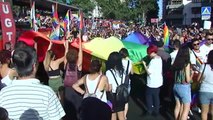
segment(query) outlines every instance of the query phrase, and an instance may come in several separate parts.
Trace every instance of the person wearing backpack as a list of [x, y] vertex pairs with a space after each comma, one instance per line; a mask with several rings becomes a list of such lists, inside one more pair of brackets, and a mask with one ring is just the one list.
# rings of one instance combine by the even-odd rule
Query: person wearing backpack
[[[90, 97], [94, 97], [99, 99], [104, 102], [107, 103], [106, 92], [107, 90], [108, 92], [108, 80], [106, 76], [104, 75], [102, 75], [101, 68], [101, 62], [98, 60], [92, 60], [90, 67], [90, 73], [85, 75], [81, 78], [72, 86], [74, 90], [78, 92], [79, 93], [84, 96], [84, 98]], [[85, 90], [84, 90], [79, 86], [81, 86], [83, 85], [85, 86]]]
[[147, 53], [148, 55], [151, 59], [150, 64], [149, 62], [148, 67], [144, 61], [143, 60], [144, 67], [147, 74], [147, 79], [146, 90], [145, 95], [146, 95], [147, 113], [149, 115], [153, 114], [155, 116], [159, 115], [160, 101], [159, 95], [160, 93], [160, 88], [163, 84], [162, 67], [162, 61], [161, 57], [157, 55], [157, 46], [151, 45], [147, 48]]
[[[109, 91], [112, 92], [108, 95], [108, 99], [112, 102], [112, 120], [117, 120], [117, 117], [120, 120], [125, 120], [124, 114], [124, 110], [125, 104], [127, 101], [123, 101], [123, 99], [119, 99], [119, 97], [123, 97], [122, 94], [119, 93], [122, 92], [120, 93], [124, 92], [128, 97], [128, 83], [125, 89], [125, 87], [123, 83], [124, 83], [125, 78], [125, 74], [124, 69], [122, 63], [122, 59], [121, 55], [117, 52], [112, 52], [109, 56], [107, 61], [106, 62], [106, 75], [108, 79], [109, 83]], [[124, 88], [123, 90], [119, 91], [118, 88]], [[124, 86], [124, 87], [118, 87], [120, 86]], [[109, 95], [111, 95], [110, 97], [109, 99]]]
[[[129, 56], [128, 50], [126, 48], [122, 48], [119, 52], [122, 58], [122, 62], [126, 76], [125, 74], [126, 79], [128, 79], [128, 84], [129, 82], [128, 87], [128, 91], [130, 95], [131, 86], [130, 83], [131, 83], [130, 78], [130, 74], [133, 74], [132, 61], [128, 58]], [[126, 104], [125, 103], [124, 115], [125, 119], [127, 119], [128, 105], [128, 100]]]

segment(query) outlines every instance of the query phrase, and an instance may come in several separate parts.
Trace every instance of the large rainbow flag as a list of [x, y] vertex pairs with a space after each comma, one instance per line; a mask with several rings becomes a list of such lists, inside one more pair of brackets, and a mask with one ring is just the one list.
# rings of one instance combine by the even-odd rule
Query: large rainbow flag
[[[117, 38], [112, 36], [112, 37], [106, 39], [102, 38], [96, 38], [88, 42], [86, 42], [82, 43], [84, 53], [83, 64], [83, 70], [87, 71], [89, 67], [91, 60], [91, 59], [96, 58], [100, 59], [104, 61], [108, 59], [109, 54], [114, 51], [118, 51], [123, 47], [127, 49], [129, 53], [130, 57], [130, 58], [133, 62], [133, 68], [135, 73], [137, 74], [141, 74], [144, 72], [143, 67], [141, 60], [147, 55], [146, 52], [147, 46], [130, 42], [125, 41], [121, 41], [121, 40]], [[19, 37], [19, 40], [26, 42], [28, 45], [33, 46], [35, 38], [36, 40], [37, 38], [37, 43], [39, 44], [38, 53], [38, 57], [40, 62], [43, 61], [47, 48], [49, 44], [50, 38], [49, 38], [45, 35], [39, 32], [29, 31], [28, 31], [24, 33]], [[61, 41], [57, 40], [53, 40], [53, 50], [55, 53], [57, 58], [63, 56], [64, 51], [63, 40]], [[78, 49], [79, 45], [78, 41], [70, 43], [70, 47], [77, 49]]]

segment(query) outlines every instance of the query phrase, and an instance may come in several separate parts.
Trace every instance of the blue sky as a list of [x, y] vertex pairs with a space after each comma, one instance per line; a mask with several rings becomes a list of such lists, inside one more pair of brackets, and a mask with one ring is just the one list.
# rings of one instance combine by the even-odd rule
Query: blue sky
[[163, 0], [159, 0], [158, 2], [159, 10], [158, 14], [159, 18], [162, 18], [162, 4]]

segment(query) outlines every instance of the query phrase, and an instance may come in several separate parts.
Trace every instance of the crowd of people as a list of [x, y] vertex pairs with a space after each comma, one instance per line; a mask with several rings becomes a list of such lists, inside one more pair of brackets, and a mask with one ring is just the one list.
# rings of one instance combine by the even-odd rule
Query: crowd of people
[[[118, 120], [124, 120], [128, 119], [128, 110], [129, 106], [128, 101], [121, 101], [117, 99], [118, 95], [118, 87], [128, 78], [128, 94], [130, 94], [131, 88], [131, 81], [127, 76], [134, 74], [133, 69], [133, 63], [129, 57], [127, 48], [123, 48], [119, 51], [113, 51], [104, 63], [97, 59], [91, 61], [90, 66], [90, 70], [85, 73], [82, 68], [84, 63], [83, 59], [82, 40], [77, 41], [79, 46], [78, 50], [71, 48], [68, 39], [73, 38], [80, 38], [81, 36], [75, 26], [75, 30], [67, 33], [64, 39], [64, 52], [62, 57], [58, 58], [52, 49], [53, 44], [50, 40], [44, 59], [40, 64], [37, 58], [37, 47], [38, 45], [35, 39], [34, 46], [29, 46], [22, 41], [17, 41], [13, 49], [6, 48], [0, 51], [0, 71], [1, 75], [0, 90], [0, 120], [15, 119], [46, 119], [57, 120], [61, 119], [70, 120]], [[146, 72], [146, 89], [145, 94], [147, 111], [147, 115], [156, 116], [160, 115], [159, 109], [163, 100], [168, 99], [175, 99], [174, 118], [177, 120], [187, 120], [191, 109], [192, 95], [196, 93], [198, 100], [196, 106], [201, 109], [201, 116], [202, 120], [207, 120], [209, 113], [212, 120], [213, 114], [213, 83], [212, 79], [213, 61], [213, 32], [205, 30], [195, 25], [184, 28], [180, 28], [170, 27], [170, 41], [169, 50], [165, 50], [163, 39], [163, 27], [148, 26], [130, 25], [129, 27], [125, 26], [115, 29], [112, 27], [97, 27], [94, 29], [89, 25], [81, 38], [87, 36], [89, 41], [94, 37], [101, 37], [106, 38], [111, 36], [115, 36], [122, 40], [131, 33], [138, 32], [144, 35], [149, 39], [148, 43], [150, 44], [147, 49], [148, 60], [141, 60]], [[43, 81], [45, 74], [48, 80], [47, 85], [44, 85]], [[200, 87], [193, 88], [196, 85]], [[42, 77], [40, 74], [42, 70]]]

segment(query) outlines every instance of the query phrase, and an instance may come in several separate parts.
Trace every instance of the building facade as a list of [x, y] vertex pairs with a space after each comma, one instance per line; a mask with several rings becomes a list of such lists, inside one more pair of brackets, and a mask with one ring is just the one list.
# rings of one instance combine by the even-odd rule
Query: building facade
[[198, 24], [202, 25], [203, 21], [201, 18], [201, 7], [208, 6], [212, 6], [213, 0], [168, 0], [165, 10], [164, 19], [167, 23], [167, 24], [172, 25], [176, 25], [180, 26], [185, 25], [190, 25], [194, 22], [198, 23]]

